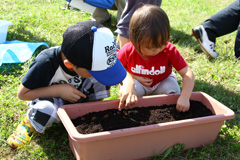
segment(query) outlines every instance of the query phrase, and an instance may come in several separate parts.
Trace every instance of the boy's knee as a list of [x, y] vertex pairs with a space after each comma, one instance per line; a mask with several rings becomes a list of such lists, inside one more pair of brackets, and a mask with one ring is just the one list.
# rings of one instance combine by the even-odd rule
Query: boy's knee
[[58, 107], [53, 103], [49, 101], [45, 100], [41, 101], [39, 101], [34, 104], [35, 105], [30, 106], [30, 107], [27, 114], [29, 120], [33, 126], [38, 132], [43, 133], [47, 127], [49, 127], [54, 123], [56, 123], [60, 121], [57, 114], [57, 109]]
[[55, 104], [47, 100], [42, 100], [44, 101], [39, 101], [34, 104], [35, 105], [30, 106], [30, 110], [31, 109], [44, 113], [51, 114], [51, 115], [55, 113], [56, 111], [57, 113], [57, 109], [55, 105], [53, 105]]

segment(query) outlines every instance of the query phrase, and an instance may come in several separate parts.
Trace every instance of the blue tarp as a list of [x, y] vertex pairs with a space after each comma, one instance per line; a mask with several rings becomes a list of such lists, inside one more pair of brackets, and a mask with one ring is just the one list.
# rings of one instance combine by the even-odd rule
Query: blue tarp
[[34, 42], [26, 42], [15, 40], [13, 41], [6, 41], [5, 43], [1, 44], [0, 45], [0, 65], [1, 67], [2, 63], [23, 63], [25, 62], [32, 57], [33, 53], [35, 52], [37, 48], [43, 45], [44, 45], [47, 47], [49, 47], [47, 43], [43, 42], [36, 43]]

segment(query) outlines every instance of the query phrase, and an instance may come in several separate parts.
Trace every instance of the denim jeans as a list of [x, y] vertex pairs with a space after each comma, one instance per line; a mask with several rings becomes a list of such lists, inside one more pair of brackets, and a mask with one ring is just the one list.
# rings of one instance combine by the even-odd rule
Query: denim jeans
[[237, 30], [237, 32], [234, 49], [236, 58], [240, 57], [240, 12], [240, 0], [237, 0], [235, 1], [225, 8], [221, 10], [202, 23], [203, 27], [206, 29], [208, 36], [210, 40], [215, 42], [215, 40], [216, 38], [230, 33], [236, 30]]

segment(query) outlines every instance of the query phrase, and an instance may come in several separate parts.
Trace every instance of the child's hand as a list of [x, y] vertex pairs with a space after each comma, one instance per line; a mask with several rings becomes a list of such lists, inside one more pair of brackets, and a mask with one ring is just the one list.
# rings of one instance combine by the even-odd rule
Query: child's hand
[[133, 78], [130, 73], [127, 72], [127, 75], [123, 82], [122, 86], [119, 88], [120, 96], [119, 109], [120, 110], [125, 107], [127, 107], [131, 105], [136, 103], [138, 99], [137, 100], [137, 96], [135, 90], [135, 84]]
[[132, 75], [133, 78], [137, 80], [143, 85], [146, 87], [152, 86], [151, 85], [153, 81], [152, 79], [145, 77], [140, 76]]
[[177, 103], [176, 107], [177, 111], [181, 112], [185, 112], [189, 110], [190, 106], [189, 98], [185, 98], [182, 96], [180, 96], [177, 101]]
[[191, 67], [187, 66], [185, 67], [179, 71], [178, 72], [181, 76], [183, 78], [182, 83], [182, 91], [180, 97], [178, 99], [176, 109], [181, 112], [184, 112], [189, 110], [190, 106], [190, 99], [189, 101], [194, 85], [194, 77], [193, 73], [190, 68]]
[[121, 86], [120, 91], [120, 97], [119, 108], [118, 106], [119, 110], [120, 110], [125, 107], [127, 107], [131, 105], [136, 103], [137, 102], [137, 98], [136, 94], [135, 89], [134, 87], [130, 88], [132, 87], [128, 87], [125, 85], [126, 86]]
[[58, 84], [61, 85], [60, 89], [60, 93], [59, 93], [61, 98], [69, 102], [74, 103], [76, 102], [82, 97], [86, 98], [86, 95], [81, 92], [74, 87], [73, 85], [69, 84]]

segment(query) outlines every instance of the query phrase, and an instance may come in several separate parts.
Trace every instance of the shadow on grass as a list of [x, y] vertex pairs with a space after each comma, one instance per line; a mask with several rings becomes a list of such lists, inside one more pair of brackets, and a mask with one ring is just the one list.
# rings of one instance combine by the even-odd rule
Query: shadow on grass
[[194, 157], [194, 159], [209, 159], [210, 156], [212, 160], [213, 159], [232, 159], [237, 160], [239, 156], [239, 154], [240, 146], [238, 141], [236, 135], [234, 135], [227, 130], [221, 129], [214, 142], [211, 144], [205, 146], [201, 146], [197, 148], [194, 148], [178, 152], [172, 153], [171, 152], [172, 157], [176, 158], [177, 155], [179, 155], [179, 157], [184, 157], [190, 159]]
[[14, 29], [14, 32], [10, 31], [8, 32], [7, 36], [8, 38], [6, 39], [11, 40], [17, 40], [27, 42], [46, 42], [51, 48], [51, 46], [55, 46], [57, 44], [52, 43], [52, 42], [47, 40], [47, 38], [41, 38], [37, 35], [36, 35], [29, 31], [25, 29], [25, 24], [21, 24], [21, 23], [16, 26], [18, 28]]
[[43, 151], [49, 159], [53, 159], [70, 160], [74, 160], [75, 158], [70, 148], [68, 138], [68, 134], [62, 123], [58, 123], [60, 124], [54, 124], [51, 128], [47, 129], [45, 133], [42, 135], [35, 138], [39, 138], [38, 142], [42, 147]]
[[197, 41], [191, 33], [191, 32], [190, 30], [188, 35], [187, 33], [176, 29], [172, 27], [171, 26], [170, 41], [171, 43], [180, 45], [181, 46], [187, 48], [193, 48], [194, 51], [198, 54], [202, 54], [203, 52], [201, 48], [197, 42]]
[[[228, 133], [224, 134], [224, 138], [221, 130], [220, 132], [213, 143], [205, 146], [201, 146], [196, 148], [192, 148], [185, 150], [184, 149], [184, 144], [178, 144], [168, 149], [172, 148], [171, 152], [169, 153], [166, 151], [160, 155], [153, 156], [150, 160], [155, 160], [168, 159], [177, 160], [182, 159], [180, 160], [191, 159], [209, 159], [209, 157], [211, 157], [210, 159], [231, 159], [235, 160], [239, 159], [239, 153], [240, 147], [238, 142], [235, 137], [232, 136]], [[167, 158], [166, 156], [167, 153]]]
[[[19, 27], [14, 31], [16, 32], [8, 32], [8, 39], [9, 41], [16, 40], [27, 42], [46, 42], [49, 46], [53, 46], [55, 44], [53, 44], [45, 38], [40, 38], [36, 35], [33, 34], [27, 30], [23, 29], [25, 28], [24, 25], [19, 24], [17, 27]], [[26, 62], [22, 63], [10, 63], [2, 64], [0, 67], [0, 74], [4, 75], [19, 74], [21, 73], [19, 73], [22, 69], [22, 67]], [[41, 45], [43, 46], [39, 46], [35, 51], [32, 56], [32, 58], [36, 57], [41, 51], [47, 48], [45, 45]], [[23, 36], [26, 35], [28, 36]]]
[[219, 85], [220, 84], [214, 86], [202, 81], [195, 80], [195, 84], [194, 91], [201, 91], [206, 93], [220, 102], [235, 112], [235, 118], [231, 120], [227, 120], [226, 123], [227, 124], [231, 126], [229, 127], [234, 127], [232, 126], [237, 125], [239, 128], [240, 126], [240, 109], [239, 111], [240, 106], [239, 99], [240, 99], [240, 95], [228, 90], [223, 87], [225, 86]]
[[[23, 73], [23, 66], [30, 61], [32, 61], [32, 59], [38, 55], [41, 51], [47, 48], [45, 45], [43, 46], [41, 46], [36, 49], [32, 56], [32, 58], [31, 58], [27, 61], [23, 63], [12, 63], [2, 64], [0, 67], [0, 73], [2, 77], [0, 77], [0, 89], [7, 81], [7, 83], [12, 82], [11, 79], [13, 79], [15, 77], [20, 77], [26, 73]], [[22, 79], [19, 79], [19, 83], [21, 80]]]
[[[194, 53], [199, 54], [205, 54], [203, 50], [201, 48], [194, 36], [192, 34], [190, 29], [188, 33], [176, 29], [173, 27], [171, 27], [170, 42], [176, 45], [177, 44], [182, 47], [187, 48], [192, 48], [194, 52]], [[218, 57], [218, 59], [222, 59], [224, 61], [235, 59], [234, 51], [232, 49], [233, 46], [224, 51], [222, 49], [220, 53], [219, 51], [219, 55], [222, 55]], [[209, 61], [212, 62], [213, 62], [217, 59], [212, 58], [209, 56], [207, 56]], [[231, 42], [232, 41], [226, 40], [225, 39], [224, 43], [227, 47], [227, 44]], [[233, 52], [233, 54], [230, 54], [229, 56], [229, 52], [232, 52]], [[216, 45], [218, 45], [217, 43], [216, 41]], [[230, 51], [229, 50], [230, 48]]]

